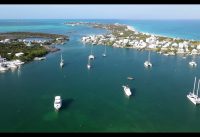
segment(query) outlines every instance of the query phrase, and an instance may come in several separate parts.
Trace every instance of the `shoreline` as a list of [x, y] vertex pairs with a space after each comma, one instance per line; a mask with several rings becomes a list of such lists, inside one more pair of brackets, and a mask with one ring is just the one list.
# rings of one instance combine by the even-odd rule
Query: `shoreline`
[[[93, 23], [84, 22], [80, 22], [75, 24], [83, 24], [96, 28], [106, 29], [110, 33], [106, 34], [96, 35], [91, 35], [80, 38], [82, 42], [94, 45], [103, 45], [124, 48], [128, 47], [130, 48], [142, 50], [150, 50], [155, 49], [153, 50], [166, 55], [179, 55], [177, 54], [184, 55], [200, 55], [200, 41], [194, 40], [190, 40], [178, 38], [168, 37], [159, 35], [155, 35], [150, 33], [146, 33], [137, 31], [133, 26], [122, 24], [117, 23], [111, 24]], [[72, 23], [69, 24], [73, 24], [73, 21]]]
[[[135, 31], [141, 33], [145, 35], [153, 35], [159, 37], [167, 37], [173, 39], [181, 39], [187, 41], [200, 41], [200, 39], [198, 40], [184, 38], [172, 36], [173, 35], [168, 36], [170, 35], [164, 35], [151, 32], [149, 32], [141, 31], [137, 29], [130, 25], [127, 25], [127, 27], [129, 27], [133, 29]], [[125, 23], [124, 25], [126, 25]]]
[[[59, 44], [63, 45], [66, 41], [69, 41], [69, 37], [65, 35], [53, 34], [44, 33], [26, 32], [9, 32], [7, 33], [0, 33], [0, 71], [5, 71], [10, 69], [11, 68], [18, 68], [18, 64], [22, 64], [27, 63], [34, 60], [36, 57], [41, 58], [39, 57], [43, 57], [48, 54], [54, 52], [61, 50], [55, 46]], [[28, 38], [34, 38], [31, 40], [25, 40]], [[43, 40], [39, 39], [37, 41], [37, 38], [44, 38]], [[15, 60], [19, 60], [16, 64]]]

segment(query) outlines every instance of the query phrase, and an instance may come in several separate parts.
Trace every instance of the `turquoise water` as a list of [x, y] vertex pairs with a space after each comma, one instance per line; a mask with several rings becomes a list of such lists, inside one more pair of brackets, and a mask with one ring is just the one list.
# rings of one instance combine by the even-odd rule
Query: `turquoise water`
[[[196, 56], [196, 61], [199, 65], [195, 68], [190, 68], [188, 64], [192, 57], [184, 59], [179, 56], [165, 56], [151, 52], [151, 60], [154, 66], [150, 69], [145, 69], [143, 64], [148, 56], [148, 51], [140, 52], [133, 49], [126, 49], [107, 47], [107, 57], [101, 56], [104, 51], [104, 46], [94, 46], [93, 50], [96, 58], [92, 63], [93, 67], [90, 71], [86, 68], [87, 60], [91, 47], [88, 45], [84, 45], [80, 42], [80, 38], [85, 35], [106, 33], [106, 30], [95, 29], [85, 26], [67, 26], [62, 23], [66, 20], [29, 20], [24, 23], [26, 25], [14, 23], [6, 26], [6, 20], [0, 23], [0, 31], [10, 31], [14, 28], [21, 31], [32, 31], [47, 32], [70, 35], [70, 41], [63, 45], [58, 46], [62, 51], [53, 53], [47, 55], [47, 60], [41, 61], [34, 61], [24, 65], [17, 71], [0, 74], [0, 132], [195, 132], [200, 131], [199, 125], [200, 121], [200, 107], [193, 105], [186, 97], [187, 93], [192, 90], [193, 86], [194, 76], [200, 77], [199, 67], [200, 58]], [[55, 95], [61, 95], [63, 100], [63, 106], [59, 113], [54, 112], [53, 103]], [[131, 87], [133, 94], [129, 99], [124, 94], [122, 84], [127, 84]], [[61, 52], [65, 61], [65, 65], [62, 70], [59, 66]], [[126, 76], [133, 76], [136, 80], [128, 81]], [[102, 22], [117, 22], [115, 21], [96, 20]], [[131, 22], [127, 20], [127, 25]], [[31, 28], [26, 27], [31, 25]]]

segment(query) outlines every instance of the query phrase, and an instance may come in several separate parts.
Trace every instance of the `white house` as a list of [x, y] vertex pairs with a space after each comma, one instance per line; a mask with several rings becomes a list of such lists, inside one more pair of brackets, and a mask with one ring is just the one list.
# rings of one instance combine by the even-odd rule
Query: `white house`
[[200, 50], [200, 45], [198, 45], [197, 48], [197, 50]]
[[197, 55], [197, 50], [195, 49], [194, 48], [191, 52], [191, 54], [195, 55], [196, 53]]

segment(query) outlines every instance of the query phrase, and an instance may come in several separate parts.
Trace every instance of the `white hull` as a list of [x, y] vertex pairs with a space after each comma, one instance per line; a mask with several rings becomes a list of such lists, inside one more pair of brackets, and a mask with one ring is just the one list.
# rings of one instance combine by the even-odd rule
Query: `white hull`
[[133, 80], [135, 78], [129, 77], [126, 78], [129, 80]]
[[8, 70], [7, 66], [5, 64], [1, 63], [0, 64], [0, 71], [4, 72], [4, 71]]
[[54, 107], [57, 111], [61, 108], [62, 104], [62, 101], [60, 96], [56, 96], [54, 102]]
[[189, 62], [189, 65], [193, 67], [196, 67], [197, 65], [197, 63], [193, 61]]
[[58, 111], [61, 107], [61, 104], [54, 104], [54, 108]]
[[152, 65], [149, 61], [145, 61], [144, 64], [145, 67], [152, 67]]
[[93, 59], [93, 61], [95, 57], [93, 56], [95, 55], [89, 55], [89, 57], [88, 57], [90, 60]]
[[16, 69], [19, 67], [13, 63], [14, 64], [10, 64], [6, 65], [9, 67], [7, 68]]
[[131, 89], [126, 86], [122, 86], [124, 89], [125, 94], [128, 96], [130, 96], [132, 94], [130, 90]]
[[35, 57], [34, 60], [39, 60], [37, 61], [45, 60], [47, 58], [45, 57]]
[[64, 65], [65, 64], [61, 62], [60, 65], [60, 67], [63, 67]]
[[[187, 97], [192, 103], [196, 105], [200, 104], [200, 98], [198, 98], [195, 94], [194, 96], [188, 95], [187, 95]], [[196, 96], [196, 97], [195, 98], [195, 96]]]
[[101, 55], [104, 57], [106, 57], [106, 54], [104, 53]]

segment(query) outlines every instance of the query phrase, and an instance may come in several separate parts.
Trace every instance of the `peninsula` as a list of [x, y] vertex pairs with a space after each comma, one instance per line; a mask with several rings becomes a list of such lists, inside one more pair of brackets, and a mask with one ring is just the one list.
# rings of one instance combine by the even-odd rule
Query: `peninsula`
[[33, 32], [9, 32], [7, 33], [0, 33], [0, 56], [9, 60], [18, 59], [24, 62], [27, 62], [32, 60], [36, 57], [40, 57], [45, 55], [50, 52], [54, 52], [58, 50], [60, 50], [53, 45], [58, 44], [64, 44], [64, 42], [69, 40], [68, 36], [56, 34], [41, 33]]
[[161, 54], [167, 55], [200, 55], [200, 41], [182, 39], [178, 38], [172, 38], [163, 36], [153, 35], [148, 33], [144, 33], [136, 31], [133, 27], [126, 25], [117, 23], [113, 24], [92, 23], [90, 22], [68, 22], [64, 24], [75, 25], [86, 25], [90, 26], [94, 28], [100, 28], [105, 29], [109, 32], [108, 33], [101, 35], [93, 35], [82, 37], [82, 42], [94, 45], [104, 45], [116, 47], [121, 48], [133, 48], [141, 51], [142, 50], [150, 50], [155, 51]]

